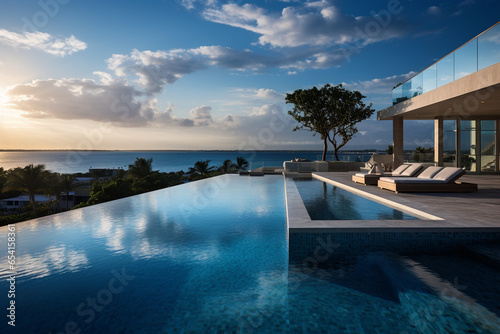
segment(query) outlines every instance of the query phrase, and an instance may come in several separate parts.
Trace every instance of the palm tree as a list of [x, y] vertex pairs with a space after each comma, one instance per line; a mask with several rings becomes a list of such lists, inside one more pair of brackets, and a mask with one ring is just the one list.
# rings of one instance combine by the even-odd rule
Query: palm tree
[[3, 167], [0, 167], [0, 192], [1, 194], [4, 184], [5, 186], [6, 178], [6, 174]]
[[35, 166], [31, 164], [23, 168], [17, 167], [8, 174], [6, 186], [6, 190], [16, 190], [28, 192], [30, 198], [30, 202], [33, 207], [33, 213], [36, 218], [37, 214], [36, 210], [35, 193], [46, 190], [50, 172], [45, 169], [45, 165], [41, 164]]
[[234, 171], [234, 170], [236, 167], [236, 166], [231, 160], [227, 159], [226, 158], [220, 168], [220, 172], [221, 171], [225, 173], [228, 173]]
[[128, 177], [133, 178], [142, 178], [147, 176], [151, 174], [152, 172], [152, 168], [153, 158], [146, 159], [144, 158], [136, 158], [136, 160], [133, 165], [129, 165], [128, 173]]
[[[77, 178], [73, 175], [68, 174], [64, 174], [60, 176], [59, 185], [59, 189], [66, 194], [66, 209], [70, 208], [69, 207], [69, 193], [77, 188], [83, 184], [84, 183], [75, 182]], [[73, 201], [73, 206], [74, 204], [74, 199]]]
[[236, 166], [238, 169], [239, 170], [246, 170], [249, 164], [247, 160], [242, 157], [237, 157], [237, 161]]
[[215, 167], [213, 166], [209, 167], [210, 160], [207, 160], [203, 161], [199, 161], [195, 163], [194, 167], [189, 168], [189, 173], [192, 174], [200, 174], [203, 176], [207, 175], [209, 172], [213, 171]]

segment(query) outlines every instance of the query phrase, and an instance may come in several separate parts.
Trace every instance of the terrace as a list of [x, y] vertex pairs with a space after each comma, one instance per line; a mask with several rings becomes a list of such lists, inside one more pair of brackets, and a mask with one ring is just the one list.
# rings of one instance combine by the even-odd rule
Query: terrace
[[500, 119], [500, 101], [498, 92], [500, 88], [500, 63], [498, 38], [500, 34], [500, 23], [492, 27], [403, 83], [393, 89], [393, 105], [377, 112], [377, 120], [392, 120], [393, 124], [394, 168], [403, 162], [404, 139], [403, 124], [405, 120], [434, 120], [434, 161], [437, 166], [455, 166], [477, 173], [499, 173]]

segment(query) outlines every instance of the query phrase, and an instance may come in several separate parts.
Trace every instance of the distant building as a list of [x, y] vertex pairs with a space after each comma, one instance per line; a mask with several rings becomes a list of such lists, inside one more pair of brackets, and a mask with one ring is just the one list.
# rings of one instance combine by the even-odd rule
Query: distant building
[[122, 170], [123, 169], [105, 168], [90, 168], [88, 173], [95, 177], [102, 178], [111, 178], [115, 176], [118, 172]]
[[65, 210], [70, 209], [76, 205], [77, 205], [83, 202], [87, 202], [90, 198], [90, 188], [83, 188], [81, 189], [77, 189], [74, 191], [69, 192], [68, 200], [66, 200], [66, 193], [62, 193], [60, 196], [59, 201], [59, 208]]
[[495, 25], [408, 80], [393, 89], [393, 106], [378, 111], [377, 120], [393, 120], [393, 168], [403, 163], [403, 120], [434, 120], [434, 163], [439, 166], [454, 166], [463, 168], [470, 172], [483, 173], [499, 173], [500, 121], [500, 22]]
[[[4, 199], [0, 200], [0, 210], [13, 211], [18, 210], [25, 206], [30, 204], [30, 200], [29, 195], [22, 195], [12, 198]], [[35, 203], [46, 203], [52, 201], [50, 200], [55, 200], [55, 196], [35, 195]]]

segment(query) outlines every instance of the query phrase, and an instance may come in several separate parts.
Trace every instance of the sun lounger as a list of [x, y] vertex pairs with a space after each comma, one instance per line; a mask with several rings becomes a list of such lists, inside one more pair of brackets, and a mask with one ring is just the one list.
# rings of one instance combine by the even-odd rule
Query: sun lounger
[[460, 168], [447, 167], [443, 168], [439, 167], [429, 167], [417, 177], [381, 177], [378, 182], [378, 187], [396, 192], [473, 192], [477, 191], [477, 184], [459, 182], [455, 181], [465, 174], [464, 170]]
[[423, 168], [423, 164], [417, 163], [411, 164], [404, 164], [395, 169], [392, 173], [367, 173], [369, 174], [361, 173], [357, 173], [352, 176], [352, 181], [362, 184], [367, 185], [377, 185], [378, 180], [382, 177], [388, 176], [395, 177], [403, 177], [407, 176], [409, 177], [414, 176]]

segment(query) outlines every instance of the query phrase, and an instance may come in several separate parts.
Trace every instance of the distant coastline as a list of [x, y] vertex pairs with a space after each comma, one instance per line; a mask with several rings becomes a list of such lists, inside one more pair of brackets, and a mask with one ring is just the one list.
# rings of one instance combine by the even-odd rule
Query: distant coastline
[[[218, 167], [222, 165], [225, 160], [236, 161], [237, 157], [244, 157], [248, 162], [250, 171], [261, 167], [282, 166], [284, 161], [289, 161], [296, 158], [312, 160], [321, 160], [322, 150], [265, 150], [261, 151], [214, 150], [135, 150], [130, 151], [120, 150], [0, 150], [0, 166], [6, 170], [11, 168], [22, 167], [32, 164], [44, 164], [48, 171], [63, 173], [85, 173], [90, 169], [101, 168], [126, 169], [138, 158], [153, 159], [153, 169], [163, 172], [169, 172], [186, 171], [198, 161], [209, 161], [210, 166]], [[373, 153], [382, 151], [370, 150], [346, 151], [339, 154], [341, 160], [367, 162]], [[326, 160], [335, 160], [332, 152], [328, 152]]]
[[[157, 150], [153, 149], [149, 150], [144, 149], [142, 150], [126, 150], [128, 149], [120, 150], [104, 150], [90, 150], [68, 149], [0, 149], [0, 152], [318, 152], [322, 149], [310, 150], [286, 150], [282, 149], [258, 150], [244, 150], [216, 149], [191, 149], [173, 150], [175, 149]], [[340, 153], [363, 152], [381, 152], [385, 150], [381, 149], [353, 149], [351, 150], [341, 150]], [[328, 151], [328, 153], [333, 153], [333, 151]]]

